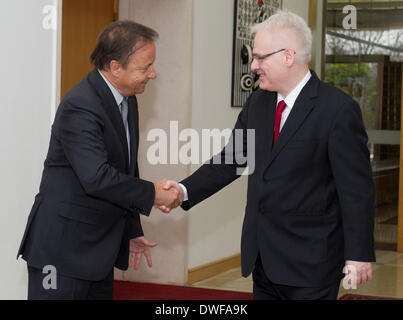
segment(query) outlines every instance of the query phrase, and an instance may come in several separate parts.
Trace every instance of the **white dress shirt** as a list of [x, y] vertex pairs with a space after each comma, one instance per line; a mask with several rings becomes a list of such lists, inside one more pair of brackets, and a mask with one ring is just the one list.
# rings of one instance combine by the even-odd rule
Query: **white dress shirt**
[[286, 106], [282, 114], [281, 122], [280, 127], [280, 132], [283, 127], [294, 105], [297, 98], [304, 87], [310, 79], [312, 75], [311, 74], [310, 70], [309, 69], [307, 73], [305, 76], [299, 84], [290, 92], [286, 98], [282, 97], [278, 92], [277, 102], [277, 106], [280, 101], [284, 100], [286, 104]]
[[[127, 108], [128, 108], [127, 102], [127, 98], [122, 95], [109, 81], [103, 74], [99, 69], [98, 71], [110, 89], [114, 97], [118, 107], [119, 109], [122, 103], [125, 103]], [[130, 134], [128, 130], [128, 128], [126, 128], [126, 135], [128, 146], [129, 162], [130, 160]], [[120, 109], [119, 110], [119, 112], [121, 112]]]
[[99, 69], [98, 71], [110, 89], [116, 101], [118, 107], [122, 103], [125, 97], [122, 95], [120, 93], [109, 81], [103, 74]]

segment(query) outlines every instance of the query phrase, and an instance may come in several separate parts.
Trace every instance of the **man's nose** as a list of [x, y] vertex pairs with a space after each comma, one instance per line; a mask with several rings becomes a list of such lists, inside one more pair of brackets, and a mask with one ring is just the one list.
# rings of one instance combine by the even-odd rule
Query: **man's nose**
[[157, 77], [157, 76], [154, 66], [152, 66], [150, 71], [149, 78], [152, 79], [156, 79]]
[[257, 72], [256, 71], [258, 70], [259, 66], [259, 65], [256, 59], [253, 59], [251, 65], [251, 71]]

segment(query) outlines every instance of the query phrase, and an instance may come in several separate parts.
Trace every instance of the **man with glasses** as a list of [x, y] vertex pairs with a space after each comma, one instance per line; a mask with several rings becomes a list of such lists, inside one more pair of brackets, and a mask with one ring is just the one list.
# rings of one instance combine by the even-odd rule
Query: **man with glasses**
[[[239, 116], [234, 129], [254, 129], [256, 136], [256, 149], [255, 170], [248, 180], [247, 204], [242, 234], [242, 272], [245, 277], [253, 272], [255, 299], [337, 299], [343, 269], [347, 272], [346, 281], [351, 285], [364, 283], [371, 279], [371, 262], [375, 261], [373, 234], [374, 212], [374, 190], [366, 134], [359, 105], [340, 90], [319, 80], [317, 75], [307, 67], [311, 57], [312, 35], [303, 18], [289, 12], [279, 12], [264, 22], [253, 27], [252, 31], [255, 36], [251, 69], [259, 75], [261, 89], [251, 94]], [[224, 164], [207, 163], [180, 184], [170, 182], [165, 186], [184, 189], [185, 201], [182, 206], [186, 211], [240, 177], [236, 174], [237, 164]], [[229, 150], [223, 149], [222, 156]]]

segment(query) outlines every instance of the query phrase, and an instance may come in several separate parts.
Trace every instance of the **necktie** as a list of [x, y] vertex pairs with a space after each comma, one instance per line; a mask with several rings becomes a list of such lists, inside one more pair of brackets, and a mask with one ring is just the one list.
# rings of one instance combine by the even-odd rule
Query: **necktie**
[[286, 106], [286, 103], [282, 99], [278, 104], [275, 116], [275, 127], [274, 134], [273, 145], [274, 145], [278, 137], [280, 132], [280, 128], [281, 122], [282, 114]]
[[123, 122], [126, 133], [127, 141], [128, 145], [128, 149], [129, 161], [130, 163], [130, 136], [128, 122], [128, 105], [127, 98], [124, 98], [124, 99], [120, 105], [121, 106], [119, 106]]

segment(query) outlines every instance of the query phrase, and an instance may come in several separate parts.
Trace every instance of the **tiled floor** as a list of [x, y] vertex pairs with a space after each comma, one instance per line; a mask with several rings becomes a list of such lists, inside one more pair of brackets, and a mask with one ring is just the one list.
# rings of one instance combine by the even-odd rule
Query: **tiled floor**
[[[386, 297], [401, 298], [403, 299], [403, 253], [377, 250], [376, 252], [377, 262], [372, 265], [373, 276], [372, 280], [360, 286], [356, 289], [345, 290], [342, 285], [340, 286], [339, 297], [347, 293]], [[229, 290], [247, 292], [252, 292], [253, 288], [252, 277], [244, 278], [242, 277], [240, 268], [236, 268], [208, 279], [192, 284], [196, 287]]]

